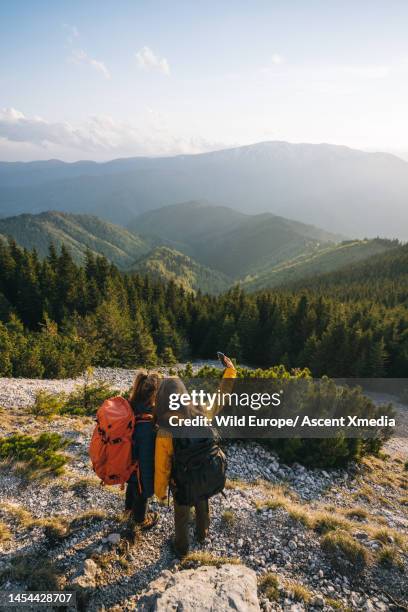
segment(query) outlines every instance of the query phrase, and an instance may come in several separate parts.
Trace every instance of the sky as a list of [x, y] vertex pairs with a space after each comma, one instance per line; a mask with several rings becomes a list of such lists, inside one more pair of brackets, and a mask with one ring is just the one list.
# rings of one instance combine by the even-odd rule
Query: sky
[[17, 161], [57, 158], [69, 161], [81, 159], [108, 160], [116, 157], [194, 153], [270, 140], [341, 144], [361, 149], [390, 151], [408, 158], [408, 36], [408, 2], [404, 0], [209, 0], [202, 2], [171, 0], [2, 0], [0, 7], [0, 160]]

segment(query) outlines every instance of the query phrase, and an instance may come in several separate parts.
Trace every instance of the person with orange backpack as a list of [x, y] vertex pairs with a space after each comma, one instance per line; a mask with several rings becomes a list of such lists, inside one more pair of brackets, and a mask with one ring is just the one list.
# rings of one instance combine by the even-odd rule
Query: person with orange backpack
[[139, 526], [143, 529], [149, 529], [157, 523], [158, 517], [157, 513], [147, 513], [148, 498], [154, 494], [154, 470], [155, 430], [153, 408], [161, 377], [156, 373], [149, 374], [145, 371], [140, 371], [136, 377], [128, 400], [120, 396], [107, 399], [98, 410], [96, 417], [97, 423], [91, 440], [89, 452], [94, 471], [100, 478], [103, 484], [127, 486], [125, 501], [125, 511], [129, 519], [128, 536], [132, 534], [134, 526]]
[[153, 413], [156, 395], [160, 384], [159, 374], [142, 371], [136, 377], [130, 394], [129, 401], [135, 416], [135, 425], [132, 437], [132, 458], [137, 467], [128, 480], [125, 501], [125, 511], [129, 516], [130, 522], [144, 530], [152, 529], [158, 520], [158, 512], [147, 513], [148, 499], [154, 495], [154, 468], [155, 438], [156, 434]]

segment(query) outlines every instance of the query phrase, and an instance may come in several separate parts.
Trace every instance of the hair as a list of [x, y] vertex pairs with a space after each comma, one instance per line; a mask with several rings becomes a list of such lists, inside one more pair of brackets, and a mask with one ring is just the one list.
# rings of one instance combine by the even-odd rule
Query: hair
[[154, 411], [155, 418], [158, 425], [165, 428], [169, 428], [169, 416], [176, 416], [180, 419], [192, 417], [200, 413], [200, 408], [192, 405], [182, 406], [176, 411], [170, 410], [170, 395], [175, 394], [182, 395], [180, 394], [188, 393], [184, 384], [180, 378], [175, 376], [164, 379], [161, 383], [157, 393]]
[[136, 376], [130, 393], [129, 400], [131, 404], [141, 403], [145, 405], [152, 405], [154, 402], [160, 382], [160, 375], [156, 372], [149, 373], [145, 370], [140, 370]]

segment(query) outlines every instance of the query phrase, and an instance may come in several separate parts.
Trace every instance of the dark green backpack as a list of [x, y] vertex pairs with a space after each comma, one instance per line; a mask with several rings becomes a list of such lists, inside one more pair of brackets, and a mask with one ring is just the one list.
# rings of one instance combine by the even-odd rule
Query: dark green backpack
[[172, 467], [173, 493], [176, 502], [180, 505], [192, 506], [202, 500], [206, 500], [215, 495], [222, 492], [225, 486], [227, 462], [224, 452], [220, 448], [217, 436], [214, 431], [208, 428], [205, 438], [173, 438], [173, 444], [174, 450]]

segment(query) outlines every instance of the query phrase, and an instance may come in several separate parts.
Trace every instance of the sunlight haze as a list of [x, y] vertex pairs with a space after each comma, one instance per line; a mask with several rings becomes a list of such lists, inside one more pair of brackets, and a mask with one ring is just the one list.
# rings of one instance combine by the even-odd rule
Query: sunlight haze
[[195, 153], [268, 140], [342, 144], [360, 149], [388, 151], [408, 157], [408, 126], [405, 113], [408, 105], [408, 44], [406, 34], [408, 6], [404, 0], [378, 1], [300, 1], [212, 2], [203, 3], [127, 0], [116, 3], [28, 1], [3, 4], [0, 10], [0, 159], [6, 161], [58, 158], [68, 161], [83, 159], [106, 160], [117, 157]]

